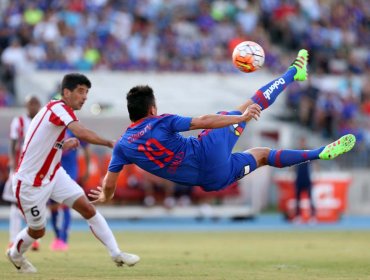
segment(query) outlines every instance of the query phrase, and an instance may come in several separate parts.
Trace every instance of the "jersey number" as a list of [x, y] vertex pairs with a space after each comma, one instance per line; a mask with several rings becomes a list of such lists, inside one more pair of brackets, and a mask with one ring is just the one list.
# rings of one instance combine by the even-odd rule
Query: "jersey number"
[[37, 208], [37, 206], [35, 206], [30, 209], [31, 211], [31, 213], [33, 217], [37, 217], [40, 213], [40, 212]]
[[[146, 141], [145, 145], [139, 145], [138, 148], [139, 151], [144, 152], [147, 158], [153, 162], [161, 168], [165, 167], [165, 163], [167, 163], [171, 161], [174, 155], [174, 153], [170, 150], [164, 147], [160, 142], [153, 138], [151, 138]], [[163, 155], [167, 155], [167, 157], [163, 158], [162, 159]], [[159, 160], [158, 157], [162, 157]]]

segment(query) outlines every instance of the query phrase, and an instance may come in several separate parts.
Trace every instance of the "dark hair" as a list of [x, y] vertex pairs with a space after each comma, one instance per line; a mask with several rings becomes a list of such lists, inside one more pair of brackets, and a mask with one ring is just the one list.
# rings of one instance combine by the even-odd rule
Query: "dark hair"
[[89, 79], [84, 75], [79, 73], [70, 73], [65, 75], [62, 81], [61, 88], [61, 92], [63, 96], [64, 89], [68, 89], [68, 90], [72, 91], [79, 85], [85, 85], [89, 88], [91, 88], [91, 83]]
[[155, 106], [155, 99], [152, 88], [146, 85], [147, 86], [138, 86], [131, 88], [126, 97], [127, 101], [127, 105], [129, 116], [131, 121], [136, 121], [147, 116], [151, 106]]

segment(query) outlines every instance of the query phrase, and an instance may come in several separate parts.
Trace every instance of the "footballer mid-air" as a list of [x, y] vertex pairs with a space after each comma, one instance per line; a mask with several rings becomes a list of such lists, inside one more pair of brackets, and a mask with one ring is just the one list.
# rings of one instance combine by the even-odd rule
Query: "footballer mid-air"
[[[302, 49], [284, 75], [274, 80], [261, 88], [249, 99], [234, 111], [224, 112], [192, 118], [169, 114], [157, 115], [156, 101], [152, 89], [148, 86], [136, 86], [127, 93], [127, 105], [130, 118], [132, 123], [122, 137], [115, 145], [108, 171], [103, 181], [103, 185], [96, 190], [92, 190], [89, 195], [96, 202], [104, 202], [109, 200], [113, 197], [119, 173], [125, 165], [133, 163], [147, 171], [158, 176], [183, 185], [200, 186], [206, 191], [215, 191], [220, 190], [250, 173], [261, 166], [268, 165], [280, 168], [297, 164], [307, 161], [321, 159], [326, 160], [333, 159], [342, 154], [351, 150], [356, 142], [354, 135], [349, 134], [326, 146], [311, 150], [275, 150], [264, 147], [253, 148], [242, 152], [232, 153], [233, 148], [248, 122], [253, 119], [257, 120], [260, 116], [261, 111], [271, 106], [279, 94], [293, 81], [304, 81], [307, 77], [307, 70], [308, 52]], [[184, 137], [178, 133], [186, 130], [204, 129], [197, 138], [193, 137]]]

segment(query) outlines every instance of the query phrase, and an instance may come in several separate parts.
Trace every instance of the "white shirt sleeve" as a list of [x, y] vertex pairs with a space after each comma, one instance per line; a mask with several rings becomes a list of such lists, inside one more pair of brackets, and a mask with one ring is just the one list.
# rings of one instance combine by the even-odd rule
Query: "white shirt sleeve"
[[72, 109], [63, 103], [58, 103], [51, 107], [52, 115], [51, 115], [49, 120], [54, 124], [58, 126], [69, 126], [67, 125], [74, 121], [78, 121], [78, 120]]

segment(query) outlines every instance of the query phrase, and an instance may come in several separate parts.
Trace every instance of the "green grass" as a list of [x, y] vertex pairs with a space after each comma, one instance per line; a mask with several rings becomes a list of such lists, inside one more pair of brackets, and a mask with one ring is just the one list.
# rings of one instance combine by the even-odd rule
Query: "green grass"
[[[170, 280], [183, 279], [200, 279], [204, 280], [233, 279], [292, 279], [296, 280], [307, 279], [370, 279], [370, 232], [364, 232], [193, 232], [189, 233], [169, 232], [115, 232], [122, 249], [141, 255], [142, 260], [138, 265], [132, 268], [116, 268], [103, 248], [90, 233], [73, 232], [70, 241], [70, 249], [67, 253], [51, 252], [48, 247], [52, 235], [50, 231], [42, 241], [40, 252], [28, 252], [28, 258], [40, 271], [34, 275], [22, 275], [17, 273], [14, 268], [4, 257], [0, 259], [0, 279], [43, 279], [54, 280], [87, 279], [91, 280], [114, 279], [166, 279]], [[5, 232], [0, 232], [0, 240], [5, 241], [7, 237]]]

